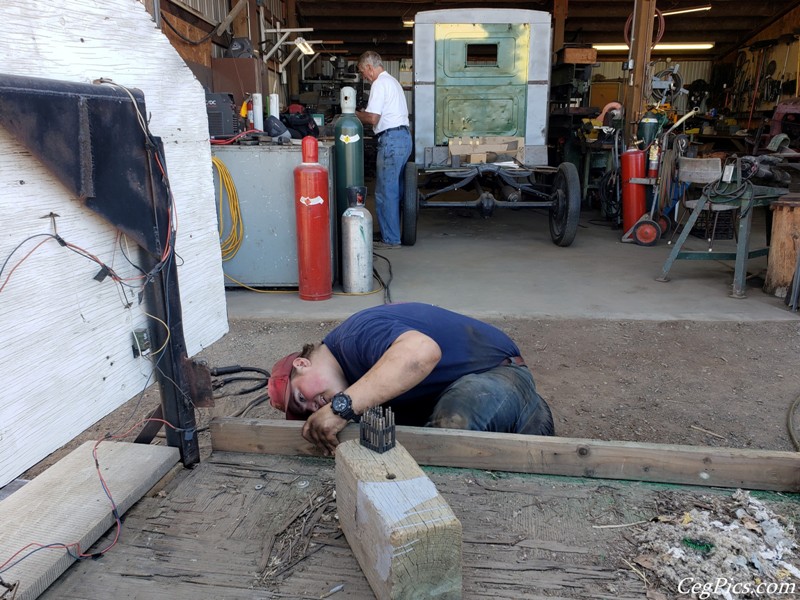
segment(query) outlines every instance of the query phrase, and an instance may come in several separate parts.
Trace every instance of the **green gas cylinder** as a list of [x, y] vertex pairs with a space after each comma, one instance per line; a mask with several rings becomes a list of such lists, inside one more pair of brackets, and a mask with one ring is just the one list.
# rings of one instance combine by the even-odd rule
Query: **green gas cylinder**
[[657, 136], [667, 119], [665, 113], [650, 110], [646, 112], [638, 124], [637, 133], [637, 137], [645, 147], [649, 146]]
[[364, 151], [363, 126], [355, 114], [356, 100], [356, 90], [351, 87], [342, 87], [340, 95], [342, 113], [336, 123], [335, 128], [336, 211], [339, 222], [348, 205], [347, 188], [354, 186], [364, 186]]

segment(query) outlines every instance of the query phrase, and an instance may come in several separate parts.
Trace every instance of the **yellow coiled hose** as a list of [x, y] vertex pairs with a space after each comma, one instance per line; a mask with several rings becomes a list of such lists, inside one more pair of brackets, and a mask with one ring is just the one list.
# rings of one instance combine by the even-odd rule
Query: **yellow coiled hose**
[[[220, 181], [218, 207], [219, 232], [222, 260], [227, 261], [234, 257], [242, 245], [244, 228], [240, 209], [238, 196], [234, 182], [225, 164], [218, 157], [212, 157], [212, 162], [218, 173]], [[227, 195], [228, 210], [231, 220], [230, 227], [227, 235], [223, 240], [223, 234], [225, 230], [225, 214], [223, 210], [223, 195]]]

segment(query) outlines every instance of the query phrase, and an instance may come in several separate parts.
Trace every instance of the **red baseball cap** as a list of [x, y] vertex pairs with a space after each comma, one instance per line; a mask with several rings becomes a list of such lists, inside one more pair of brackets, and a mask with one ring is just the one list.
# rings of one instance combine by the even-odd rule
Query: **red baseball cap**
[[285, 413], [286, 418], [292, 420], [302, 420], [306, 418], [306, 414], [301, 414], [292, 409], [290, 399], [290, 376], [293, 368], [293, 364], [294, 359], [301, 355], [299, 351], [286, 356], [275, 363], [268, 381], [268, 393], [271, 405]]

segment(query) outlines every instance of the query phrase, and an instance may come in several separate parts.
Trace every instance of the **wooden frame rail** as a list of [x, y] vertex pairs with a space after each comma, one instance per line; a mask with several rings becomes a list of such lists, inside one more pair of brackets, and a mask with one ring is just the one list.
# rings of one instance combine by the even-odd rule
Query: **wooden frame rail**
[[[419, 464], [424, 465], [555, 475], [792, 492], [800, 492], [800, 453], [777, 451], [687, 446], [583, 439], [397, 426], [397, 438]], [[303, 422], [225, 417], [212, 420], [210, 427], [213, 451], [220, 451], [268, 454], [320, 456], [320, 452], [300, 436]], [[358, 438], [358, 425], [350, 425], [338, 435], [341, 442]]]

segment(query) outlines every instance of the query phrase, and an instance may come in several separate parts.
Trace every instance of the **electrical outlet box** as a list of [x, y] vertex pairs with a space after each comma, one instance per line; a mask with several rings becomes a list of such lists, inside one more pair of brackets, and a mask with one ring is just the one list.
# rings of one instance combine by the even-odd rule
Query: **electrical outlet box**
[[145, 356], [149, 355], [151, 351], [151, 342], [149, 332], [146, 328], [140, 328], [133, 331], [133, 344], [132, 348], [134, 357]]

